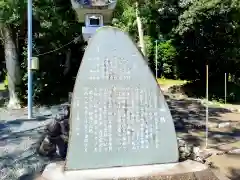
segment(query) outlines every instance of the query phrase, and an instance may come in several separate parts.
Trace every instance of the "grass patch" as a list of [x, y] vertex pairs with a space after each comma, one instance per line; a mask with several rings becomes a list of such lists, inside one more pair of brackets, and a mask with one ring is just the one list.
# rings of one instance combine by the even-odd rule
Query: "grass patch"
[[204, 131], [197, 131], [192, 133], [200, 137], [204, 138], [206, 136], [206, 132]]
[[158, 83], [162, 85], [170, 85], [168, 86], [174, 85], [172, 86], [177, 85], [182, 85], [188, 82], [183, 80], [178, 80], [168, 79], [161, 78], [157, 79]]
[[6, 90], [6, 88], [5, 83], [0, 83], [0, 91], [2, 91]]
[[229, 106], [232, 106], [234, 104], [226, 103], [226, 105], [223, 101], [223, 100], [218, 101], [216, 100], [210, 100], [207, 102], [206, 99], [202, 99], [202, 103], [203, 105], [207, 105], [208, 104], [209, 107], [218, 108], [225, 108]]
[[5, 76], [5, 80], [4, 81], [0, 83], [0, 91], [5, 91], [7, 89], [8, 81], [7, 76]]
[[[173, 93], [178, 93], [178, 92], [186, 95], [189, 97], [191, 97], [203, 99], [206, 97], [206, 83], [203, 81], [194, 81], [192, 82], [188, 82], [184, 84], [171, 87], [170, 90]], [[223, 83], [216, 81], [209, 81], [209, 90], [208, 88], [209, 96], [209, 100], [215, 102], [215, 104], [219, 103], [219, 105], [223, 103], [224, 103], [225, 95], [224, 89], [225, 89], [224, 85], [224, 81]], [[238, 85], [234, 83], [229, 82], [227, 85], [227, 103], [238, 104], [240, 103], [240, 85]]]
[[236, 148], [240, 148], [240, 141], [237, 141], [237, 142], [230, 144], [229, 145]]

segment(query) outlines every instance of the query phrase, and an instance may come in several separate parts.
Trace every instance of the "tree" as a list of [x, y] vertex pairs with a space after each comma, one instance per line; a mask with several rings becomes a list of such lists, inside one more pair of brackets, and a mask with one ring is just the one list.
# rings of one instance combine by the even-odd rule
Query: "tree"
[[21, 22], [24, 18], [20, 15], [25, 14], [24, 12], [26, 5], [27, 4], [23, 1], [13, 1], [8, 0], [4, 1], [1, 1], [0, 4], [0, 20], [1, 20], [0, 24], [1, 38], [4, 48], [5, 57], [7, 73], [8, 82], [9, 100], [8, 107], [11, 108], [20, 108], [20, 103], [19, 99], [17, 95], [17, 86], [19, 85], [21, 78], [20, 73], [19, 52], [17, 46], [17, 36], [19, 32]]
[[[177, 43], [179, 54], [179, 63], [184, 78], [187, 78], [192, 80], [197, 79], [205, 79], [205, 65], [208, 64], [210, 68], [210, 72], [215, 72], [208, 75], [213, 79], [218, 79], [219, 76], [227, 72], [235, 74], [236, 70], [239, 69], [239, 62], [235, 60], [239, 59], [239, 46], [240, 48], [239, 39], [240, 38], [239, 31], [239, 27], [240, 5], [239, 1], [217, 0], [196, 0], [191, 3], [179, 17], [179, 23], [175, 30], [177, 35], [175, 39]], [[192, 68], [185, 68], [190, 66]]]
[[[227, 71], [232, 81], [237, 81], [240, 77], [240, 18], [240, 0], [130, 0], [118, 0], [117, 8], [114, 13], [113, 25], [129, 33], [133, 40], [137, 42], [139, 40], [137, 28], [135, 3], [139, 2], [139, 13], [141, 18], [144, 35], [144, 40], [150, 67], [155, 71], [155, 40], [158, 40], [158, 55], [159, 65], [162, 75], [168, 78], [179, 78], [191, 80], [205, 80], [205, 66], [208, 62], [210, 72], [209, 77], [212, 79], [216, 79]], [[33, 2], [33, 56], [39, 56], [40, 64], [40, 70], [34, 74], [34, 102], [38, 102], [56, 97], [58, 99], [67, 95], [67, 92], [72, 91], [74, 81], [84, 50], [85, 44], [81, 39], [76, 43], [72, 40], [81, 35], [81, 24], [78, 23], [71, 5], [68, 1], [60, 0], [42, 0]], [[16, 93], [18, 91], [22, 101], [26, 101], [27, 77], [27, 58], [26, 53], [27, 31], [26, 0], [5, 0], [0, 2], [1, 32], [2, 45], [0, 53], [4, 52], [3, 47], [6, 49], [5, 53], [7, 69], [9, 73], [9, 89], [11, 96], [9, 106], [18, 104]], [[16, 77], [20, 77], [21, 83], [20, 88], [17, 88], [19, 79]], [[20, 65], [20, 76], [19, 73], [19, 63]]]
[[[83, 41], [77, 37], [81, 35], [81, 25], [77, 21], [70, 2], [62, 0], [42, 0], [42, 1], [33, 1], [33, 56], [39, 56], [40, 66], [40, 70], [34, 73], [34, 79], [33, 83], [34, 89], [33, 96], [36, 103], [52, 99], [52, 98], [61, 99], [57, 97], [63, 95], [61, 93], [66, 94], [71, 91], [74, 80], [73, 76], [76, 75], [82, 54]], [[18, 0], [14, 1], [10, 0], [0, 2], [1, 35], [2, 43], [5, 48], [5, 54], [6, 66], [8, 74], [8, 86], [10, 98], [9, 107], [19, 107], [19, 101], [25, 103], [27, 99], [27, 26], [27, 8], [26, 0]], [[51, 70], [55, 68], [55, 72]], [[64, 86], [69, 88], [61, 88]], [[50, 51], [52, 53], [45, 53]]]

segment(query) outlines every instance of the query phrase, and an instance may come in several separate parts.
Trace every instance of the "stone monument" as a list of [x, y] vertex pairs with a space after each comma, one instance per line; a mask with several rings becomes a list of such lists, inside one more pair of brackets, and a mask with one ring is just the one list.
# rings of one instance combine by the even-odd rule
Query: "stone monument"
[[[72, 98], [71, 117], [70, 123], [71, 129], [69, 143], [69, 147], [66, 164], [66, 170], [74, 170], [129, 166], [133, 166], [146, 164], [167, 163], [178, 162], [178, 149], [174, 124], [170, 112], [159, 87], [155, 79], [148, 66], [147, 62], [127, 35], [116, 29], [103, 27], [91, 40], [85, 52], [77, 77]], [[109, 37], [108, 41], [105, 40]]]
[[103, 27], [92, 37], [86, 50], [78, 73], [72, 97], [70, 123], [70, 133], [67, 157], [65, 163], [51, 164], [47, 166], [42, 175], [45, 179], [52, 180], [90, 180], [133, 179], [144, 177], [143, 179], [159, 179], [158, 175], [163, 176], [185, 173], [188, 175], [184, 179], [195, 177], [190, 173], [194, 171], [206, 170], [207, 168], [202, 164], [190, 161], [184, 164], [178, 163], [178, 145], [173, 121], [166, 102], [157, 82], [149, 68], [147, 61], [127, 34], [115, 28], [109, 27]]

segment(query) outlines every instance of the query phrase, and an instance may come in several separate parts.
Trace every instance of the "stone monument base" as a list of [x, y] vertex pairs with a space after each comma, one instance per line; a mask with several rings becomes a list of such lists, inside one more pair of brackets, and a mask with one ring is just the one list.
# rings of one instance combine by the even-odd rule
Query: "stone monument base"
[[205, 165], [191, 160], [188, 160], [183, 162], [177, 163], [168, 164], [150, 165], [141, 166], [125, 167], [121, 167], [102, 169], [83, 170], [71, 171], [63, 171], [64, 162], [52, 163], [47, 166], [41, 176], [34, 180], [229, 180], [229, 179], [221, 175], [214, 173]]

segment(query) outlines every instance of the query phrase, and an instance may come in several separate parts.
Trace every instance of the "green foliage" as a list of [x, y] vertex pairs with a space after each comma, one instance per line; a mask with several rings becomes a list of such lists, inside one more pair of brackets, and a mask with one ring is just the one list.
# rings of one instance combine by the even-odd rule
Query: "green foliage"
[[162, 66], [163, 71], [162, 74], [164, 77], [176, 79], [177, 77], [177, 65], [175, 60], [177, 53], [176, 49], [175, 48], [172, 43], [172, 40], [168, 40], [164, 42], [161, 42], [158, 46], [158, 50], [161, 61], [160, 61], [159, 65]]
[[[150, 66], [154, 72], [155, 66], [155, 40], [159, 41], [157, 48], [158, 52], [158, 59], [159, 75], [168, 78], [193, 80], [197, 80], [204, 82], [206, 77], [205, 66], [209, 64], [209, 77], [211, 82], [218, 81], [226, 71], [229, 75], [231, 83], [239, 84], [240, 74], [240, 0], [194, 0], [190, 1], [174, 0], [139, 0], [139, 14], [142, 21], [146, 51]], [[43, 100], [66, 96], [68, 91], [72, 91], [74, 80], [84, 49], [85, 44], [81, 41], [64, 46], [77, 36], [81, 35], [81, 26], [77, 21], [69, 1], [59, 0], [42, 0], [33, 2], [33, 41], [34, 46], [33, 56], [47, 52], [63, 46], [63, 48], [48, 54], [39, 56], [40, 64], [40, 70], [34, 73], [34, 95], [35, 101], [41, 102]], [[22, 75], [22, 82], [19, 94], [23, 101], [26, 101], [27, 79], [27, 58], [26, 53], [27, 31], [26, 0], [2, 0], [0, 3], [0, 29], [4, 26], [11, 27], [14, 33], [19, 54], [19, 61], [21, 65]], [[118, 0], [117, 8], [114, 14], [113, 25], [129, 33], [135, 42], [139, 41], [136, 19], [136, 13], [135, 4], [138, 0]], [[71, 50], [71, 56], [70, 71], [66, 74], [64, 73], [65, 69], [66, 55]], [[229, 99], [236, 100], [238, 99], [237, 91], [231, 89], [229, 84]], [[1, 46], [1, 53], [3, 53], [3, 47]], [[203, 82], [200, 87], [205, 87]], [[221, 96], [216, 91], [217, 96]]]
[[[182, 77], [194, 80], [195, 79], [203, 79], [205, 75], [204, 66], [209, 63], [210, 72], [215, 72], [210, 74], [210, 78], [218, 78], [216, 77], [225, 72], [233, 74], [239, 74], [239, 44], [239, 17], [240, 7], [238, 1], [218, 0], [201, 0], [195, 1], [179, 16], [179, 25], [175, 28], [176, 36], [175, 40], [179, 53], [179, 64], [181, 64], [181, 68]], [[186, 70], [186, 66], [193, 67], [191, 69]]]
[[153, 54], [154, 56], [154, 39], [150, 36], [144, 36], [145, 47], [146, 51], [146, 55], [148, 58], [152, 56]]
[[[33, 56], [37, 56], [40, 54], [39, 58], [40, 64], [40, 70], [33, 73], [33, 77], [34, 91], [33, 95], [35, 103], [44, 103], [48, 101], [54, 102], [62, 100], [58, 97], [67, 97], [69, 91], [72, 91], [74, 81], [80, 62], [83, 52], [83, 43], [82, 41], [74, 43], [74, 42], [65, 47], [65, 45], [75, 38], [81, 35], [81, 26], [76, 20], [74, 11], [72, 9], [70, 2], [62, 0], [42, 0], [33, 2]], [[18, 43], [19, 59], [21, 66], [21, 70], [22, 82], [20, 86], [18, 94], [22, 101], [22, 102], [26, 102], [27, 98], [27, 81], [28, 77], [27, 70], [27, 35], [25, 31], [27, 28], [26, 9], [27, 5], [25, 0], [19, 1], [3, 0], [0, 4], [1, 9], [0, 14], [2, 24], [12, 27], [16, 30], [15, 35], [19, 39], [15, 42]], [[71, 56], [70, 69], [67, 74], [63, 72], [67, 68], [65, 64], [67, 51], [71, 51]], [[45, 55], [40, 55], [53, 50], [53, 52]], [[57, 51], [54, 50], [62, 46], [64, 47]]]
[[0, 3], [0, 25], [3, 23], [9, 24], [13, 24], [16, 26], [17, 26], [21, 23], [24, 18], [25, 13], [27, 6], [27, 0], [1, 0]]
[[[164, 39], [158, 46], [158, 60], [159, 74], [168, 78], [194, 80], [198, 79], [204, 82], [206, 77], [206, 64], [209, 64], [209, 77], [212, 82], [219, 81], [219, 77], [224, 75], [226, 71], [233, 77], [230, 82], [239, 83], [240, 73], [240, 40], [240, 18], [240, 1], [236, 0], [196, 0], [190, 1], [170, 0], [159, 0], [155, 1], [151, 0], [139, 0], [140, 8], [140, 15], [143, 23], [144, 37], [147, 54], [151, 67], [154, 71], [155, 67], [155, 40]], [[138, 40], [137, 29], [133, 31], [134, 19], [134, 1], [127, 1], [119, 0], [120, 2], [116, 13], [117, 15], [119, 27], [123, 27], [133, 36], [136, 41]], [[205, 93], [203, 82], [201, 91]], [[220, 96], [220, 93], [214, 92], [216, 96]], [[124, 10], [127, 16], [122, 13]], [[236, 97], [235, 94], [230, 97]]]
[[136, 17], [135, 10], [134, 6], [133, 1], [129, 0], [120, 0], [117, 5], [113, 20], [113, 26], [117, 27], [124, 31], [128, 32], [133, 38], [134, 40], [137, 36], [137, 30]]

